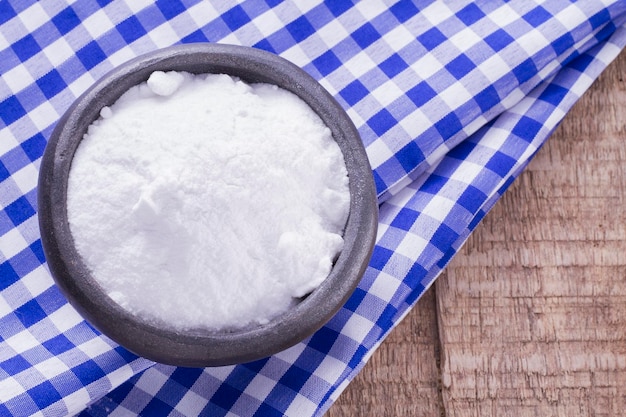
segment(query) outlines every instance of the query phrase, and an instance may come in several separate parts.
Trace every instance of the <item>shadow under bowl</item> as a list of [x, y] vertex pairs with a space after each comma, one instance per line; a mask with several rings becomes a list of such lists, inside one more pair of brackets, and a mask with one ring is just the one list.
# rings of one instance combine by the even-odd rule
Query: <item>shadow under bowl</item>
[[[373, 249], [377, 230], [378, 206], [371, 168], [358, 132], [344, 110], [321, 85], [300, 68], [274, 54], [247, 47], [204, 43], [173, 46], [141, 56], [122, 65], [107, 74], [77, 99], [59, 121], [51, 136], [42, 159], [38, 187], [39, 222], [45, 257], [54, 280], [74, 308], [96, 329], [133, 353], [154, 361], [173, 365], [199, 367], [228, 365], [256, 360], [276, 353], [302, 341], [324, 325], [342, 306], [353, 292], [366, 269]], [[199, 74], [203, 73], [228, 74], [249, 83], [265, 83], [274, 84], [297, 95], [315, 111], [330, 129], [343, 154], [349, 178], [350, 210], [344, 234], [344, 247], [326, 280], [293, 308], [266, 324], [233, 331], [194, 330], [183, 332], [156, 326], [128, 312], [112, 300], [94, 279], [76, 249], [68, 222], [66, 199], [68, 180], [73, 156], [90, 124], [98, 119], [102, 107], [111, 105], [128, 89], [147, 80], [153, 71], [183, 71]]]

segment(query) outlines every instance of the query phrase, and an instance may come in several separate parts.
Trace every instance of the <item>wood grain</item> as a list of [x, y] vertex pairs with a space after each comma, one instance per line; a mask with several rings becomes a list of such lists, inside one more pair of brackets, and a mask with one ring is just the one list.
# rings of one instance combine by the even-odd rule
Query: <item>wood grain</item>
[[622, 416], [626, 407], [626, 145], [626, 53], [622, 53], [582, 98], [524, 172], [491, 211], [437, 281], [407, 317], [391, 334], [329, 411], [328, 416], [546, 416]]

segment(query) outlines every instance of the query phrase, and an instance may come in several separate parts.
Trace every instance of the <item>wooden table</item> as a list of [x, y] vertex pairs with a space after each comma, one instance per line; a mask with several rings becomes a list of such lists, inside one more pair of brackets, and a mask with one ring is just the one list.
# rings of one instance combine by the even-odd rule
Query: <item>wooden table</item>
[[626, 52], [622, 53], [585, 94], [524, 172], [499, 201], [430, 290], [419, 300], [418, 304], [386, 340], [326, 415], [333, 416], [626, 416], [626, 79]]

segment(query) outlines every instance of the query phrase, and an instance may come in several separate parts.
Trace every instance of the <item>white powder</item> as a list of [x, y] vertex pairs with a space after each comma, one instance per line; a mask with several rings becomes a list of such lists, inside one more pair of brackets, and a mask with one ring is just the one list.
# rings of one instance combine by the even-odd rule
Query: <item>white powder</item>
[[198, 75], [156, 72], [144, 83], [127, 91], [114, 105], [101, 111], [101, 118], [91, 125], [74, 157], [68, 184], [68, 216], [76, 247], [95, 278], [115, 301], [131, 312], [159, 324], [177, 328], [235, 328], [267, 321], [288, 309], [325, 279], [343, 244], [342, 234], [349, 210], [348, 178], [341, 151], [320, 118], [296, 95], [267, 84], [250, 85], [226, 75]]

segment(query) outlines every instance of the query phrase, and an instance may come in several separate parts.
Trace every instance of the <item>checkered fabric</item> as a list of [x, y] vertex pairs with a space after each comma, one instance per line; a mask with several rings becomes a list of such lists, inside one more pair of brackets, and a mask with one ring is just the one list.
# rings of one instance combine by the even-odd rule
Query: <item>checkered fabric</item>
[[[66, 3], [50, 0], [4, 0], [0, 2], [0, 416], [120, 415], [173, 416], [319, 416], [327, 409], [458, 250], [474, 228], [521, 171], [578, 98], [626, 44], [626, 1], [427, 1], [303, 1], [259, 0], [210, 2], [195, 0], [76, 0]], [[99, 334], [78, 315], [59, 292], [46, 267], [37, 223], [36, 186], [41, 155], [55, 123], [76, 97], [110, 69], [142, 53], [176, 43], [216, 42], [246, 45], [274, 52], [302, 67], [334, 95], [358, 127], [372, 165], [380, 204], [379, 236], [368, 270], [350, 300], [325, 327], [303, 342], [269, 358], [236, 366], [200, 369], [165, 366], [139, 358]]]

